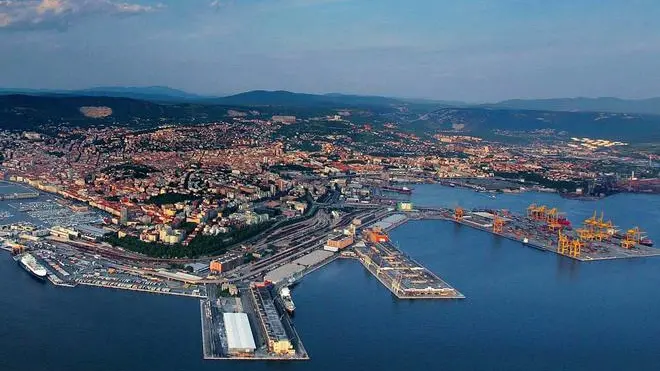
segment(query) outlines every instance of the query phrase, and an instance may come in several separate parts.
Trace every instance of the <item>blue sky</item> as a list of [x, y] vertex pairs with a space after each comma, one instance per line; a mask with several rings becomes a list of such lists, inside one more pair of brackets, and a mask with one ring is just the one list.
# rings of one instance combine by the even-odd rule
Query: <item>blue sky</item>
[[494, 101], [503, 99], [587, 96], [616, 96], [636, 99], [660, 95], [660, 1], [651, 0], [231, 0], [0, 0], [0, 87], [72, 89], [112, 85], [129, 86], [164, 85], [202, 94], [226, 94], [255, 89], [282, 90], [317, 93], [334, 92], [473, 101]]

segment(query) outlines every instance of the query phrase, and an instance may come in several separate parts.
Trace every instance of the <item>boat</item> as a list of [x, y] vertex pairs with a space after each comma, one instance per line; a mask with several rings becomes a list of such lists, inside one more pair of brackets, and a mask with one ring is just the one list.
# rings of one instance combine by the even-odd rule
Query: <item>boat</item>
[[526, 236], [523, 240], [523, 244], [528, 244], [529, 240]]
[[647, 238], [642, 238], [639, 242], [640, 245], [648, 246], [649, 247], [653, 247], [654, 243], [651, 239]]
[[382, 189], [386, 191], [397, 192], [397, 193], [406, 194], [412, 194], [412, 190], [409, 188], [404, 186], [404, 187], [387, 186], [383, 186]]
[[17, 261], [22, 267], [36, 278], [43, 280], [46, 278], [48, 272], [45, 267], [38, 263], [34, 256], [29, 253], [24, 253], [18, 257]]
[[288, 287], [284, 287], [280, 289], [279, 294], [282, 301], [286, 310], [289, 314], [293, 314], [295, 310], [295, 305], [291, 297], [290, 290]]

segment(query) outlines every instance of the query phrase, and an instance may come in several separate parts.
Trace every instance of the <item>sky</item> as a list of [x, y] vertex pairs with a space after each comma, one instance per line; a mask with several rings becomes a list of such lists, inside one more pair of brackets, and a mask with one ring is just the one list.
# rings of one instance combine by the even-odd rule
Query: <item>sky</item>
[[100, 86], [167, 86], [204, 95], [224, 95], [257, 89], [320, 93], [342, 93], [481, 102], [518, 98], [587, 97], [610, 96], [637, 98], [660, 96], [660, 1], [654, 0], [168, 0], [0, 0], [0, 88], [78, 89]]

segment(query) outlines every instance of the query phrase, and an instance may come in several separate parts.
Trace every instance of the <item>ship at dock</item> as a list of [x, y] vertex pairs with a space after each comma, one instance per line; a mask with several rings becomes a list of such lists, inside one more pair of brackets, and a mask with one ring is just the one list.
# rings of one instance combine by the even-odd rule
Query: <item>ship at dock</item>
[[295, 305], [291, 298], [290, 289], [287, 287], [282, 287], [279, 292], [280, 297], [284, 306], [284, 307], [289, 314], [293, 314], [295, 310]]
[[412, 194], [412, 189], [409, 188], [404, 186], [404, 187], [387, 186], [383, 186], [382, 189], [386, 191], [409, 195]]
[[47, 271], [45, 267], [38, 263], [35, 257], [29, 253], [25, 253], [15, 257], [15, 260], [27, 271], [33, 276], [38, 279], [43, 280], [47, 277]]

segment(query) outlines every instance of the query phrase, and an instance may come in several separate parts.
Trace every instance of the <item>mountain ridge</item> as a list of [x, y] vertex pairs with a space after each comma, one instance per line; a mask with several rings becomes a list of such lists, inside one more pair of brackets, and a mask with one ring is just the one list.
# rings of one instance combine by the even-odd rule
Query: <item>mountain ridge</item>
[[512, 99], [491, 103], [473, 103], [445, 100], [404, 98], [354, 94], [334, 93], [318, 94], [293, 92], [284, 90], [253, 90], [224, 96], [204, 95], [190, 93], [180, 89], [157, 86], [103, 86], [74, 90], [52, 90], [0, 88], [0, 95], [17, 94], [39, 95], [98, 96], [125, 98], [174, 103], [181, 102], [191, 102], [203, 104], [222, 104], [248, 106], [289, 106], [330, 107], [334, 108], [364, 106], [378, 106], [387, 107], [413, 105], [422, 105], [444, 107], [463, 107], [555, 111], [561, 112], [566, 111], [633, 113], [660, 115], [660, 97], [640, 99], [627, 99], [612, 97], [599, 97], [595, 98], [585, 97], [534, 99]]

